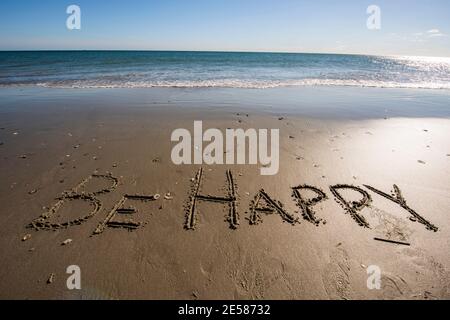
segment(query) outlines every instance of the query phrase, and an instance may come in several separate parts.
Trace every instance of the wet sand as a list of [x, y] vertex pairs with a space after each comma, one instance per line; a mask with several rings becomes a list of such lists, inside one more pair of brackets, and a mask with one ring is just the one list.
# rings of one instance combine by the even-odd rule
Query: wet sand
[[[450, 299], [450, 219], [450, 123], [449, 96], [439, 91], [423, 91], [418, 94], [400, 90], [334, 88], [298, 89], [288, 90], [103, 90], [1, 89], [0, 116], [0, 199], [2, 206], [0, 217], [0, 298], [27, 299], [423, 299]], [[171, 132], [178, 127], [192, 130], [194, 120], [203, 120], [204, 128], [280, 128], [280, 170], [276, 176], [260, 176], [260, 165], [174, 165], [171, 160]], [[81, 270], [81, 290], [68, 290], [66, 267], [77, 264]], [[380, 291], [367, 288], [367, 267], [377, 265], [382, 273]], [[209, 202], [219, 196], [236, 200]], [[192, 210], [192, 195], [200, 199]]]

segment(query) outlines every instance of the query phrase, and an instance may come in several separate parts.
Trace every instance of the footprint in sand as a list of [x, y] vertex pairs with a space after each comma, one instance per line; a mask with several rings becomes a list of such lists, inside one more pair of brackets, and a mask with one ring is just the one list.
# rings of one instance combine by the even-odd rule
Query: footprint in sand
[[350, 267], [349, 258], [347, 251], [340, 246], [334, 249], [330, 254], [330, 261], [324, 270], [322, 277], [324, 286], [329, 299], [348, 299], [352, 297], [350, 295], [352, 290], [351, 287], [349, 277], [351, 269]]
[[411, 290], [408, 284], [402, 277], [398, 276], [388, 273], [383, 273], [381, 277], [381, 288], [382, 298], [390, 300], [399, 299], [406, 299], [411, 296]]
[[406, 248], [398, 251], [396, 255], [400, 264], [401, 261], [405, 271], [400, 275], [383, 271], [381, 279], [381, 289], [378, 293], [380, 299], [386, 299], [390, 300], [397, 299], [450, 299], [450, 272], [440, 263], [420, 249], [410, 248]]
[[425, 250], [410, 248], [405, 248], [400, 251], [401, 257], [407, 261], [409, 270], [419, 276], [417, 278], [418, 283], [415, 287], [415, 293], [410, 296], [409, 298], [417, 297], [427, 299], [427, 298], [432, 299], [434, 298], [439, 299], [450, 299], [450, 271], [446, 267], [424, 251]]
[[280, 289], [284, 296], [294, 297], [293, 290], [291, 286], [291, 281], [287, 278], [286, 271], [286, 266], [279, 260], [268, 256], [261, 252], [259, 253], [255, 252], [251, 253], [240, 252], [237, 257], [229, 259], [228, 273], [235, 287], [235, 297], [241, 299], [265, 299], [273, 294], [272, 290], [276, 286], [275, 295]]

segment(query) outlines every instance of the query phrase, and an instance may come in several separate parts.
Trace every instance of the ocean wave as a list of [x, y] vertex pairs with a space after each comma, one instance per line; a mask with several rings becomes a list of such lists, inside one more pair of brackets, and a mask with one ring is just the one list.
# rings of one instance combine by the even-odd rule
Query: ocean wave
[[2, 67], [0, 74], [0, 87], [21, 86], [34, 86], [54, 88], [229, 88], [264, 89], [281, 87], [318, 86], [341, 86], [387, 88], [432, 89], [450, 89], [450, 58], [406, 57], [307, 54], [234, 53], [180, 52], [75, 52], [0, 52]]
[[[79, 81], [68, 81], [46, 82], [41, 82], [33, 84], [22, 84], [27, 85], [51, 88], [91, 89], [102, 88], [231, 88], [254, 89], [265, 89], [285, 87], [320, 86], [368, 87], [379, 88], [396, 88], [419, 89], [439, 89], [450, 90], [450, 83], [428, 82], [403, 82], [383, 81], [365, 80], [343, 79], [313, 79], [291, 80], [278, 81], [274, 80], [268, 81], [243, 80], [239, 79], [223, 79], [219, 80], [178, 81]], [[13, 84], [8, 84], [3, 86], [10, 86]]]

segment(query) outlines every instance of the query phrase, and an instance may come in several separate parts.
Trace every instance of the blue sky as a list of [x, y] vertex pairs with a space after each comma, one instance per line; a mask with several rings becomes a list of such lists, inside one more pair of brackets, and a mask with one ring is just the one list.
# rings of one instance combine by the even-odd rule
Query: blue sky
[[[450, 56], [450, 1], [446, 0], [244, 0], [108, 0], [0, 0], [0, 50], [71, 49], [199, 50], [236, 51], [275, 51], [380, 54]], [[81, 30], [68, 30], [65, 23], [67, 18], [66, 9], [71, 3], [81, 7]], [[367, 30], [367, 7], [373, 3], [381, 8], [381, 30]]]

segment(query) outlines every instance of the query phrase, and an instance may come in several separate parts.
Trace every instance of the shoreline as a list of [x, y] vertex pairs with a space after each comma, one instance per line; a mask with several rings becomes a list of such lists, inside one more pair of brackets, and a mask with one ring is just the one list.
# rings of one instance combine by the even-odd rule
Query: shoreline
[[62, 104], [67, 108], [92, 107], [136, 109], [134, 110], [146, 109], [171, 108], [176, 111], [185, 108], [207, 112], [217, 110], [223, 111], [227, 109], [238, 112], [251, 112], [261, 114], [285, 114], [314, 119], [339, 120], [353, 120], [399, 118], [450, 118], [450, 110], [447, 103], [450, 98], [450, 90], [422, 89], [355, 87], [317, 87], [290, 87], [259, 89], [233, 88], [112, 88], [72, 89], [35, 87], [29, 88], [0, 88], [3, 101], [0, 112], [17, 110], [29, 103], [37, 106], [44, 110], [48, 107], [54, 108], [56, 101]]

